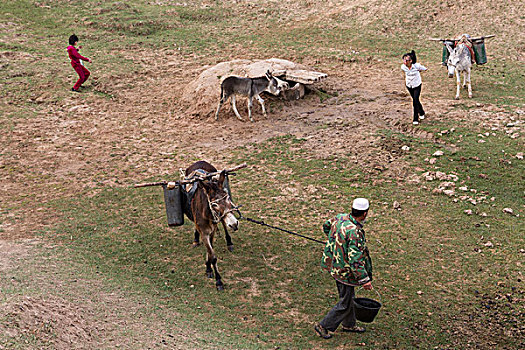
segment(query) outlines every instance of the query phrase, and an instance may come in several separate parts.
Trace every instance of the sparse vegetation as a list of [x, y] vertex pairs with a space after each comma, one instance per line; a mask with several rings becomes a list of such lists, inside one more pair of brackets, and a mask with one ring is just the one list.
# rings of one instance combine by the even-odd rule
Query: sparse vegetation
[[[326, 2], [262, 1], [234, 2], [197, 1], [183, 4], [170, 1], [82, 2], [17, 0], [0, 2], [0, 143], [0, 173], [2, 186], [0, 218], [0, 348], [137, 348], [183, 347], [193, 349], [333, 349], [337, 348], [390, 349], [430, 348], [477, 349], [518, 349], [524, 347], [524, 192], [523, 140], [524, 78], [519, 5], [514, 1], [475, 7], [465, 0], [439, 2], [387, 1]], [[245, 222], [234, 236], [235, 252], [228, 252], [222, 234], [215, 242], [227, 290], [220, 294], [204, 274], [204, 250], [189, 248], [193, 237], [190, 222], [176, 229], [166, 227], [162, 194], [158, 188], [132, 189], [133, 182], [178, 178], [178, 168], [204, 157], [219, 165], [249, 163], [232, 181], [234, 201], [243, 205], [243, 214], [323, 240], [320, 226], [329, 216], [348, 210], [349, 200], [357, 195], [371, 198], [372, 210], [367, 232], [376, 274], [374, 284], [385, 306], [367, 333], [357, 336], [339, 333], [330, 341], [320, 341], [311, 328], [336, 300], [334, 281], [318, 268], [322, 246]], [[217, 125], [187, 114], [179, 102], [181, 89], [207, 65], [236, 58], [265, 58], [274, 56], [298, 61], [328, 73], [331, 80], [301, 101], [270, 107], [270, 119], [237, 125], [226, 119]], [[473, 71], [474, 100], [451, 101], [455, 90], [440, 68], [440, 48], [426, 37], [455, 35], [464, 32], [498, 35], [488, 45], [489, 63]], [[404, 97], [399, 57], [412, 47], [431, 70], [424, 75], [423, 103], [433, 113], [418, 128], [406, 127], [402, 109], [411, 107]], [[66, 39], [73, 31], [80, 37], [87, 55], [93, 57], [92, 76], [81, 94], [70, 96], [68, 84], [76, 78], [65, 56]], [[451, 12], [465, 15], [464, 26], [450, 25]], [[409, 5], [417, 9], [408, 15], [401, 9]]]

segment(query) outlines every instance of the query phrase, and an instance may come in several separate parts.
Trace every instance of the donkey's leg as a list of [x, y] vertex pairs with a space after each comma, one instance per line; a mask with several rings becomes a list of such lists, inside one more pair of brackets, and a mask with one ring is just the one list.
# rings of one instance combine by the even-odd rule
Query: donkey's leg
[[457, 90], [455, 98], [457, 100], [459, 100], [460, 96], [460, 87], [461, 83], [460, 74], [457, 68], [455, 71], [456, 72], [457, 84]]
[[240, 115], [236, 107], [236, 99], [235, 95], [232, 95], [231, 100], [232, 108], [234, 112], [238, 119], [242, 121], [243, 119]]
[[200, 244], [200, 235], [197, 229], [195, 229], [194, 234], [194, 241], [192, 245], [194, 248], [199, 246]]
[[469, 69], [468, 68], [466, 77], [467, 81], [468, 93], [469, 98], [472, 98], [471, 78], [471, 70]]
[[208, 277], [210, 277], [210, 273], [212, 278], [213, 277], [213, 273], [215, 274], [216, 284], [216, 288], [220, 291], [224, 289], [222, 280], [217, 267], [217, 258], [214, 251], [212, 246], [213, 238], [213, 233], [211, 234], [206, 236], [207, 256], [207, 260], [206, 264], [207, 268], [207, 273], [210, 264], [213, 268], [213, 272], [208, 273]]
[[217, 109], [215, 115], [215, 119], [218, 120], [218, 118], [219, 112], [222, 106], [225, 101], [221, 98], [219, 101]]
[[209, 278], [213, 278], [212, 261], [213, 251], [210, 244], [209, 235], [207, 235], [209, 234], [203, 235], [203, 240], [206, 246], [207, 251], [206, 256], [206, 276]]
[[256, 95], [257, 100], [258, 100], [261, 105], [264, 116], [267, 117], [267, 113], [265, 109], [264, 102], [264, 100], [259, 96], [261, 95]]
[[225, 225], [224, 221], [221, 221], [223, 227], [225, 232], [225, 237], [227, 245], [228, 250], [231, 252], [233, 251], [233, 244], [231, 240], [231, 236], [230, 236], [228, 231], [227, 228], [226, 223]]
[[253, 104], [253, 98], [251, 95], [248, 99], [248, 110], [250, 122], [251, 121], [253, 122], [252, 114], [251, 112], [251, 108]]

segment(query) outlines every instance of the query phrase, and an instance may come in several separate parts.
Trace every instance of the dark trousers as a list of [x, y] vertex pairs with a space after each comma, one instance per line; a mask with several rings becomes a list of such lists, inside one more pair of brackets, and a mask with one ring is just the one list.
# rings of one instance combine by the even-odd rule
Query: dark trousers
[[321, 326], [332, 332], [336, 330], [341, 323], [345, 327], [353, 328], [356, 324], [355, 311], [353, 300], [355, 295], [354, 292], [354, 287], [336, 281], [339, 294], [339, 301], [327, 314], [320, 323]]
[[78, 80], [73, 87], [77, 91], [83, 83], [87, 80], [90, 75], [90, 72], [83, 66], [79, 64], [76, 64], [72, 63], [72, 66], [79, 76]]
[[413, 100], [413, 108], [414, 112], [413, 121], [419, 121], [419, 116], [421, 116], [425, 115], [425, 113], [419, 99], [420, 97], [422, 84], [414, 88], [411, 88], [407, 86], [407, 88]]

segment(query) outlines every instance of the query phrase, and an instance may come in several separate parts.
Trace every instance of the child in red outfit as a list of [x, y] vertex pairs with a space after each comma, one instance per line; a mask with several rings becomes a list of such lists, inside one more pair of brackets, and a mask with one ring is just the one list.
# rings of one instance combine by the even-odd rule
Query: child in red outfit
[[[71, 60], [71, 64], [74, 69], [78, 74], [79, 78], [71, 90], [79, 93], [79, 88], [88, 78], [90, 76], [90, 72], [82, 65], [81, 60], [91, 62], [91, 60], [79, 54], [77, 49], [75, 46], [79, 41], [78, 37], [74, 34], [69, 37], [69, 44], [70, 44], [67, 48], [68, 55]], [[82, 47], [80, 45], [79, 49]]]

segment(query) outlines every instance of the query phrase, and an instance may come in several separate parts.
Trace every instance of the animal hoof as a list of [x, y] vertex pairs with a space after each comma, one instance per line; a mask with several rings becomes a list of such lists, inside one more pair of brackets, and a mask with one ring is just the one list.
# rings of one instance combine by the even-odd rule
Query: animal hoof
[[469, 98], [472, 98], [472, 95], [469, 95]]
[[209, 278], [213, 278], [214, 276], [213, 277], [213, 272], [206, 272], [206, 276]]
[[193, 242], [192, 245], [193, 248], [195, 248], [201, 245], [201, 243], [199, 242]]
[[224, 286], [222, 285], [217, 285], [216, 287], [218, 291], [223, 291], [224, 290]]
[[455, 100], [459, 100], [459, 97], [455, 97]]
[[227, 248], [230, 252], [233, 252], [234, 248], [234, 246], [232, 245], [228, 245]]

